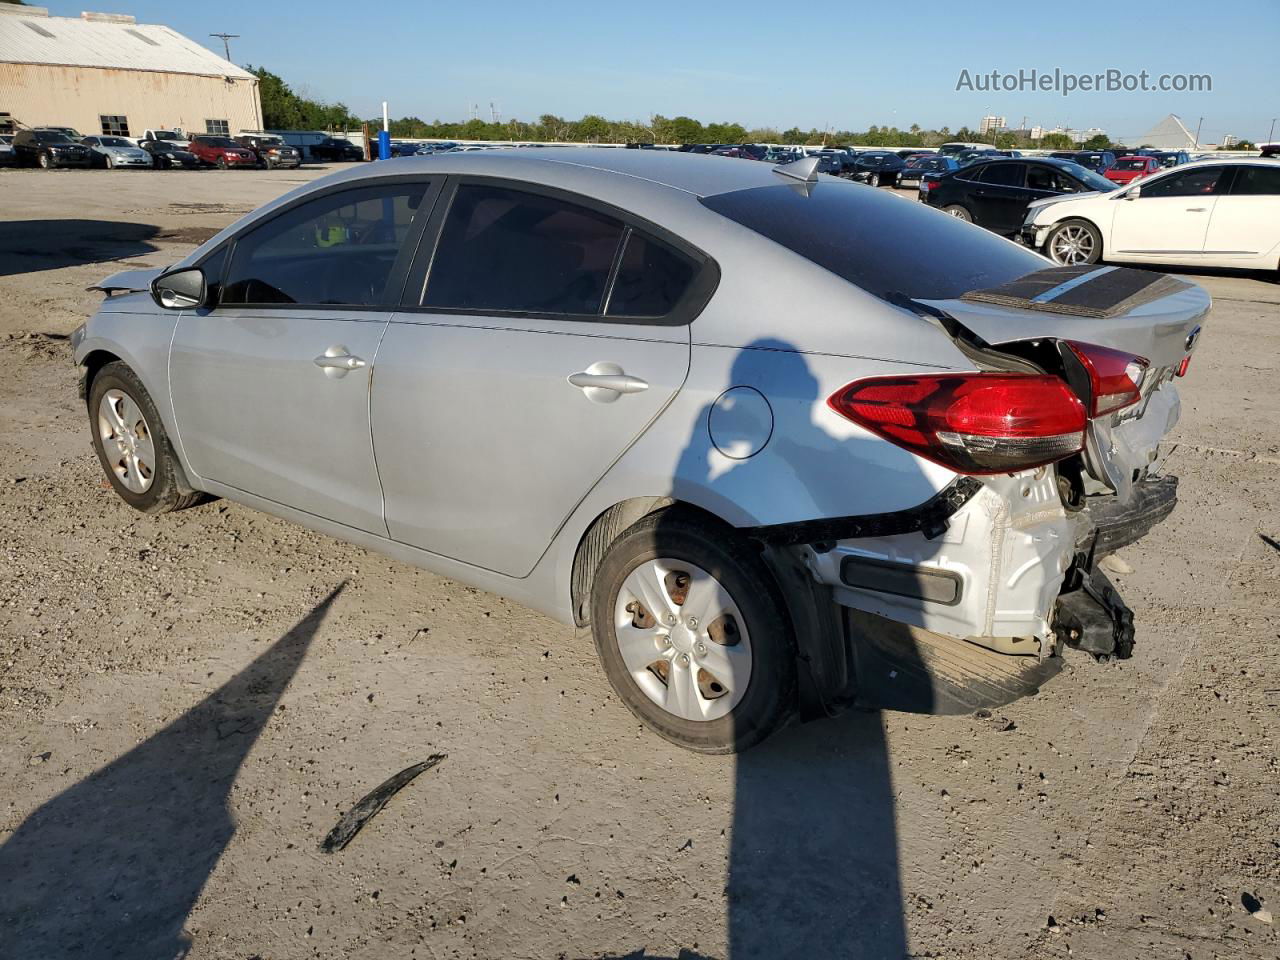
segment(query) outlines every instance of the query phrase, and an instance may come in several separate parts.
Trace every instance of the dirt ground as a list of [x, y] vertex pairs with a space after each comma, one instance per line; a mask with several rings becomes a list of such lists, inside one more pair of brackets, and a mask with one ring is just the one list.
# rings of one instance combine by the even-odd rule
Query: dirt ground
[[[239, 214], [320, 172], [0, 172], [0, 957], [260, 958], [898, 958], [1260, 958], [1280, 953], [1280, 780], [1276, 720], [1280, 699], [1280, 283], [1250, 276], [1198, 277], [1217, 301], [1187, 380], [1169, 471], [1182, 477], [1175, 516], [1121, 556], [1134, 570], [1117, 579], [1140, 624], [1135, 658], [1103, 667], [1075, 655], [1042, 692], [987, 719], [859, 712], [794, 728], [736, 760], [683, 754], [643, 730], [607, 688], [587, 638], [508, 602], [223, 501], [157, 519], [133, 514], [100, 480], [65, 338], [95, 307], [86, 285], [127, 266], [163, 266]], [[439, 752], [447, 758], [399, 793], [342, 852], [324, 855], [316, 847], [344, 810], [392, 773]]]

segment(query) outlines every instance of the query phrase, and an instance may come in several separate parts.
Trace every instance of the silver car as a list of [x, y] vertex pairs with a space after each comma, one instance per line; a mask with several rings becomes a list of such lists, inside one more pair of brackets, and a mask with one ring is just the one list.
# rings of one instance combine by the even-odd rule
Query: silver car
[[792, 717], [822, 715], [911, 680], [944, 710], [1033, 690], [1072, 645], [1102, 660], [1130, 655], [1134, 618], [1096, 562], [1139, 536], [1173, 509], [1177, 480], [1161, 475], [1156, 446], [1178, 419], [1177, 390], [1211, 301], [1197, 285], [1157, 274], [1097, 267], [1055, 268], [1038, 254], [947, 215], [855, 183], [816, 175], [812, 158], [777, 167], [669, 152], [578, 149], [446, 153], [345, 170], [291, 192], [233, 224], [169, 270], [124, 272], [101, 283], [106, 301], [74, 338], [95, 448], [113, 488], [133, 508], [157, 514], [222, 496], [519, 601], [591, 633], [604, 671], [621, 700], [656, 733], [694, 751], [723, 752], [752, 746]]
[[110, 168], [137, 167], [150, 169], [156, 164], [151, 154], [140, 148], [131, 140], [117, 136], [89, 136], [81, 139], [81, 143], [90, 148], [94, 153], [100, 164]]

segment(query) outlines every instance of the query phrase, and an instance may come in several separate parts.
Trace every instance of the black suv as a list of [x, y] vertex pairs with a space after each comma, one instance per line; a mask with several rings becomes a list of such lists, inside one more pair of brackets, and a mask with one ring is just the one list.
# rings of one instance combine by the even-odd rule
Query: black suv
[[311, 157], [317, 160], [336, 161], [336, 162], [364, 160], [364, 152], [358, 146], [343, 138], [327, 137], [320, 141], [307, 147]]
[[1115, 190], [1116, 184], [1074, 162], [1050, 158], [1021, 158], [1017, 159], [982, 159], [951, 173], [940, 175], [926, 174], [920, 185], [920, 199], [960, 219], [979, 224], [997, 233], [1012, 236], [1018, 232], [1025, 218], [1027, 207], [1032, 201], [1065, 194]]
[[279, 136], [251, 134], [234, 138], [237, 143], [253, 152], [257, 158], [259, 165], [267, 169], [271, 169], [278, 166], [292, 168], [301, 167], [302, 155], [299, 149], [285, 143]]
[[17, 163], [22, 166], [37, 165], [46, 169], [60, 166], [77, 167], [90, 167], [94, 160], [93, 150], [77, 142], [61, 131], [37, 129], [19, 131], [15, 136], [12, 144]]

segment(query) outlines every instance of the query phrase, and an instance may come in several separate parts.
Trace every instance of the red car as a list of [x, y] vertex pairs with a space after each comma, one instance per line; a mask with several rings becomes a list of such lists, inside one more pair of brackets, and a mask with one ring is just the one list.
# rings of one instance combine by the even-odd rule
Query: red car
[[1158, 158], [1149, 156], [1135, 155], [1122, 156], [1109, 168], [1102, 174], [1105, 178], [1121, 185], [1127, 185], [1162, 169]]
[[192, 137], [189, 150], [203, 165], [215, 165], [223, 169], [231, 167], [256, 167], [257, 161], [256, 154], [228, 137], [207, 135]]

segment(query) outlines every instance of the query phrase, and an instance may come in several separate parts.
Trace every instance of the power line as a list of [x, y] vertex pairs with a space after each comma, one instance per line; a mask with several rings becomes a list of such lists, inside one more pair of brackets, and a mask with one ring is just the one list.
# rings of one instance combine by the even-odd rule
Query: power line
[[225, 59], [229, 61], [231, 60], [229, 49], [229, 39], [236, 39], [241, 36], [224, 33], [211, 33], [209, 36], [222, 39], [224, 44]]

